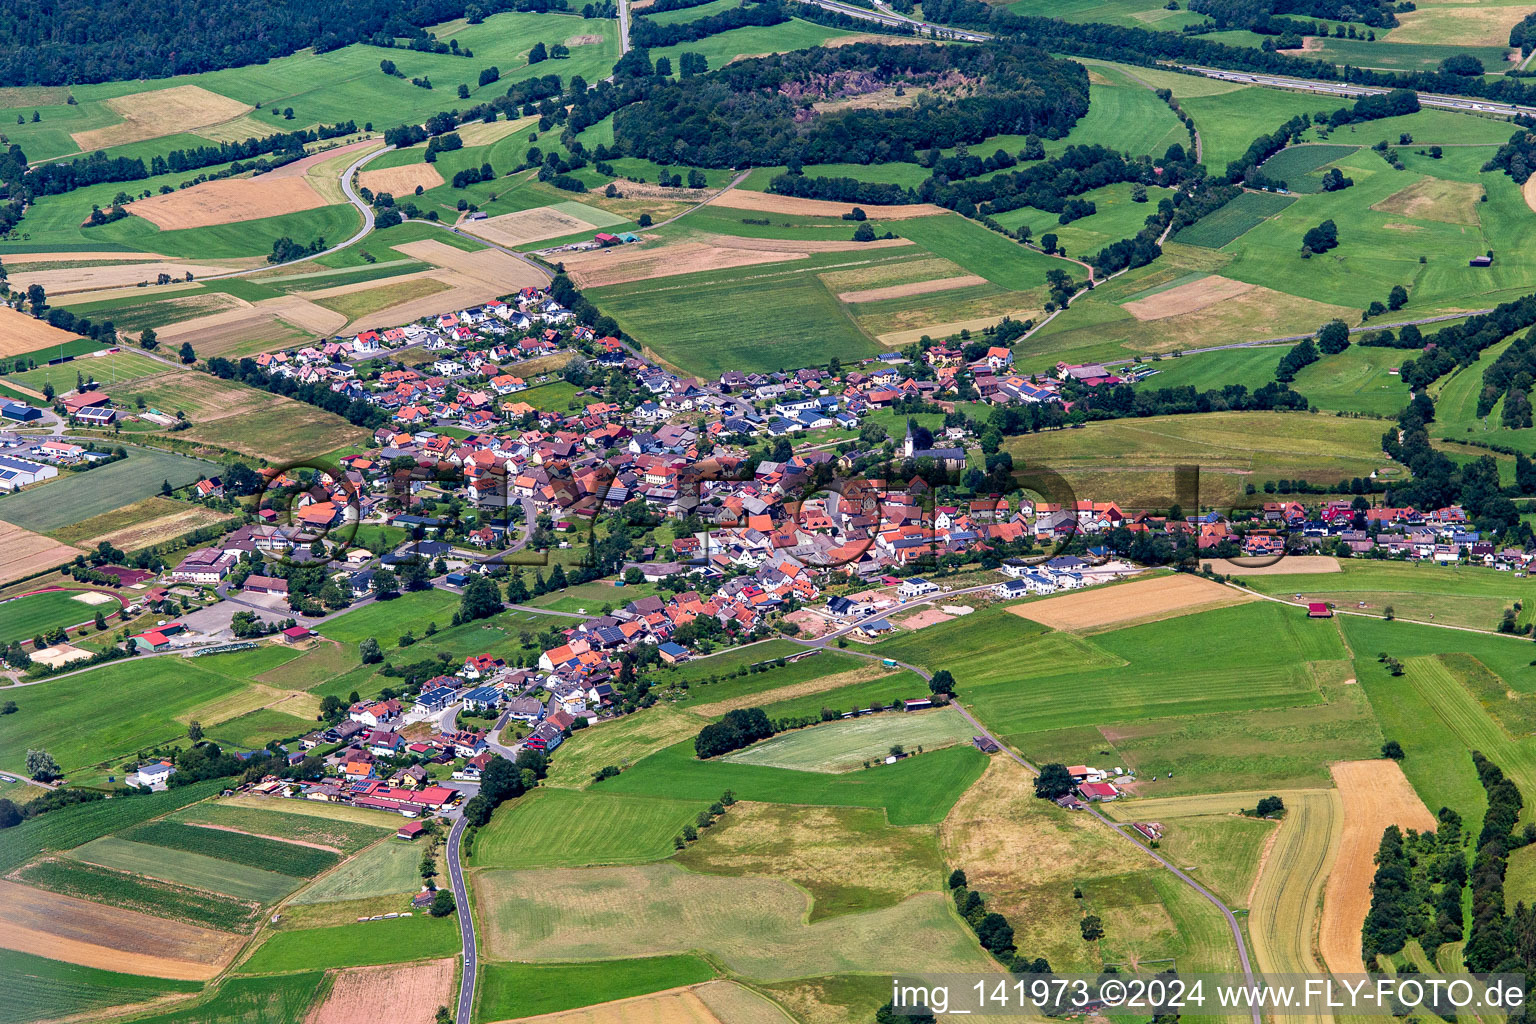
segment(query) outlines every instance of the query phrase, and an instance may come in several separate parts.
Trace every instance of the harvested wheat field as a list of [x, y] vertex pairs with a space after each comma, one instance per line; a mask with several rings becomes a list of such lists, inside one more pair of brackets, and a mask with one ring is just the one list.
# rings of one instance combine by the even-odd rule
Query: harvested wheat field
[[501, 215], [483, 221], [469, 222], [464, 225], [464, 230], [498, 244], [514, 248], [531, 242], [599, 229], [609, 225], [596, 223], [551, 206], [525, 210]]
[[1374, 861], [1384, 828], [1391, 825], [1425, 831], [1436, 828], [1436, 820], [1406, 779], [1396, 761], [1385, 759], [1335, 763], [1330, 769], [1343, 801], [1343, 828], [1338, 854], [1327, 880], [1318, 942], [1326, 969], [1336, 974], [1365, 972], [1361, 954], [1361, 932], [1371, 900], [1370, 887], [1375, 868]]
[[927, 294], [964, 288], [987, 283], [986, 279], [976, 275], [963, 276], [843, 292], [836, 295], [840, 301], [852, 303], [869, 302]]
[[212, 355], [244, 339], [249, 339], [261, 331], [272, 332], [274, 323], [280, 320], [312, 335], [328, 335], [340, 330], [346, 323], [345, 316], [295, 295], [261, 300], [253, 304], [187, 320], [161, 328], [157, 332], [162, 342], [191, 342], [198, 353], [205, 356]]
[[710, 720], [729, 711], [742, 708], [764, 706], [781, 701], [833, 690], [843, 687], [870, 681], [894, 674], [896, 670], [887, 669], [875, 662], [859, 668], [773, 689], [714, 702], [692, 706], [686, 710]]
[[83, 546], [93, 551], [101, 541], [106, 541], [126, 551], [134, 551], [167, 541], [203, 527], [214, 525], [229, 520], [230, 515], [200, 506], [196, 506], [109, 532], [87, 540]]
[[1478, 205], [1484, 186], [1474, 182], [1460, 182], [1434, 178], [1424, 178], [1372, 205], [1372, 210], [1445, 223], [1472, 226], [1478, 225]]
[[1300, 555], [1288, 555], [1277, 562], [1256, 567], [1243, 565], [1239, 560], [1213, 559], [1202, 562], [1214, 572], [1231, 575], [1248, 576], [1336, 573], [1342, 571], [1337, 559], [1332, 556]]
[[1140, 320], [1156, 320], [1175, 315], [1191, 313], [1237, 297], [1253, 290], [1257, 286], [1215, 275], [1211, 275], [1132, 302], [1123, 303], [1121, 307]]
[[[49, 296], [86, 292], [94, 290], [135, 286], [142, 282], [153, 284], [161, 273], [168, 274], [174, 281], [183, 281], [189, 272], [196, 279], [211, 275], [231, 272], [251, 265], [247, 260], [232, 263], [210, 264], [174, 262], [155, 262], [19, 272], [11, 275], [12, 288], [35, 284], [43, 286]], [[153, 294], [158, 295], [166, 293], [163, 288], [157, 288]], [[144, 294], [139, 290], [129, 295]]]
[[328, 205], [325, 199], [303, 177], [279, 177], [264, 175], [252, 179], [239, 178], [208, 181], [190, 188], [131, 202], [126, 208], [131, 213], [142, 217], [164, 230], [175, 230], [241, 222], [308, 210]]
[[872, 220], [891, 221], [946, 214], [948, 210], [933, 204], [908, 204], [887, 206], [845, 203], [823, 200], [809, 199], [736, 189], [730, 189], [713, 199], [711, 205], [729, 208], [783, 214], [797, 214], [809, 216], [841, 216], [858, 204]]
[[0, 521], [0, 585], [44, 569], [62, 565], [82, 553], [74, 548], [7, 522]]
[[51, 326], [46, 321], [37, 319], [0, 304], [0, 357], [30, 353], [49, 346], [63, 344], [75, 339], [78, 335]]
[[310, 1011], [303, 1024], [372, 1024], [379, 1019], [380, 993], [388, 993], [388, 1019], [399, 1024], [432, 1024], [437, 1006], [451, 1004], [451, 990], [455, 975], [455, 959], [449, 958], [409, 965], [356, 968], [339, 971], [336, 975], [330, 992], [324, 1002]]
[[702, 240], [648, 248], [635, 246], [573, 254], [562, 259], [573, 281], [581, 287], [598, 287], [734, 267], [791, 261], [805, 258], [809, 253], [910, 245], [909, 239], [893, 239], [867, 243], [762, 239], [735, 239], [711, 235]]
[[98, 252], [61, 252], [8, 254], [4, 257], [8, 269], [14, 277], [17, 267], [35, 263], [82, 262], [131, 262], [148, 259], [165, 259], [160, 254], [152, 253], [112, 251], [100, 251]]
[[0, 880], [0, 947], [100, 969], [174, 979], [205, 980], [216, 976], [244, 942], [244, 937], [113, 908]]
[[[878, 334], [877, 339], [881, 344], [891, 348], [899, 348], [918, 342], [923, 335], [934, 337], [945, 337], [966, 330], [978, 332], [997, 324], [1006, 316], [1018, 321], [1043, 316], [1043, 309], [1037, 306], [1032, 308], [1016, 309], [985, 316], [941, 323], [931, 323], [915, 328], [909, 328]], [[1018, 298], [1015, 294], [1004, 298]]]
[[395, 251], [456, 272], [474, 281], [496, 289], [497, 294], [512, 293], [527, 285], [541, 286], [548, 283], [549, 275], [514, 256], [491, 249], [468, 252], [434, 240], [420, 240], [395, 247]]
[[1241, 592], [1198, 576], [1180, 574], [1130, 582], [1106, 588], [1096, 588], [1011, 607], [1012, 613], [1054, 628], [1068, 630], [1092, 630], [1138, 622], [1152, 621], [1246, 602], [1255, 599]]
[[106, 100], [104, 104], [125, 119], [121, 123], [70, 134], [83, 152], [185, 132], [231, 120], [250, 112], [251, 106], [194, 85], [185, 85], [166, 89], [135, 93]]
[[733, 1024], [716, 1016], [691, 988], [681, 988], [577, 1009], [521, 1019], [527, 1024], [641, 1024]]
[[464, 125], [455, 130], [466, 147], [489, 145], [525, 129], [534, 128], [540, 119], [536, 115], [512, 120], [499, 120], [493, 123], [479, 121]]
[[[1311, 972], [1319, 970], [1314, 948], [1317, 932], [1319, 898], [1338, 851], [1343, 812], [1338, 793], [1332, 790], [1311, 790], [1285, 795], [1286, 814], [1263, 856], [1259, 873], [1250, 894], [1248, 925], [1258, 969], [1266, 973]], [[1354, 944], [1360, 945], [1357, 931]]]
[[361, 170], [357, 176], [359, 185], [376, 193], [389, 193], [396, 196], [412, 195], [418, 186], [426, 190], [442, 185], [444, 180], [433, 164], [419, 163], [376, 170]]

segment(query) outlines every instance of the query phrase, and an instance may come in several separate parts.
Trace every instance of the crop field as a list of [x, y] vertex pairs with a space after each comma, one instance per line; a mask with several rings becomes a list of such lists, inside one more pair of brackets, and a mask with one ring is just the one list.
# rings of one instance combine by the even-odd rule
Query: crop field
[[822, 724], [805, 729], [790, 731], [724, 756], [722, 760], [737, 764], [766, 766], [805, 771], [832, 773], [849, 771], [882, 759], [893, 746], [902, 746], [911, 754], [919, 748], [932, 749], [964, 742], [974, 733], [974, 728], [953, 708], [923, 712], [871, 715], [866, 717]]
[[1311, 193], [1321, 189], [1321, 171], [1330, 165], [1356, 152], [1360, 147], [1319, 143], [1288, 146], [1262, 164], [1259, 169], [1264, 175], [1292, 192]]
[[716, 977], [712, 967], [696, 955], [679, 955], [567, 964], [484, 963], [478, 985], [478, 1020], [497, 1021], [536, 1016], [701, 983]]
[[1271, 822], [1228, 814], [1191, 816], [1172, 820], [1159, 809], [1144, 808], [1144, 801], [1136, 801], [1124, 808], [1128, 813], [1136, 810], [1138, 820], [1156, 820], [1166, 825], [1163, 837], [1159, 842], [1159, 852], [1213, 891], [1231, 908], [1246, 906], [1261, 860], [1263, 851], [1276, 826]]
[[273, 935], [236, 969], [242, 974], [261, 974], [309, 969], [369, 966], [452, 956], [462, 950], [456, 917], [441, 918], [419, 915], [389, 920], [361, 922], [329, 927], [280, 931]]
[[1421, 832], [1435, 830], [1436, 819], [1413, 790], [1395, 760], [1369, 760], [1334, 764], [1333, 773], [1342, 800], [1343, 826], [1337, 859], [1328, 875], [1318, 942], [1323, 963], [1330, 973], [1364, 972], [1359, 940], [1369, 907], [1376, 855], [1384, 829], [1392, 825]]
[[128, 447], [129, 458], [84, 472], [64, 473], [40, 486], [0, 498], [0, 517], [9, 523], [38, 532], [50, 532], [118, 508], [127, 503], [158, 493], [163, 480], [169, 480], [173, 487], [183, 486], [214, 468], [205, 463], [161, 451]]
[[1459, 740], [1463, 750], [1479, 750], [1499, 765], [1520, 788], [1536, 785], [1536, 745], [1529, 735], [1515, 740], [1494, 720], [1452, 670], [1453, 662], [1449, 663], [1440, 656], [1414, 656], [1406, 660], [1406, 676], [1446, 729]]
[[215, 825], [261, 836], [328, 846], [347, 854], [357, 852], [387, 833], [384, 828], [358, 822], [331, 820], [275, 810], [268, 811], [251, 805], [251, 801], [217, 800], [195, 804], [170, 816], [175, 821], [190, 824]]
[[983, 770], [987, 758], [970, 746], [957, 746], [863, 771], [838, 774], [729, 763], [718, 759], [706, 762], [698, 760], [689, 741], [653, 753], [619, 776], [602, 783], [605, 793], [632, 793], [711, 803], [727, 788], [739, 799], [782, 803], [885, 808], [892, 824], [921, 824], [937, 822]]
[[181, 922], [152, 917], [100, 903], [84, 901], [9, 882], [0, 882], [0, 947], [20, 950], [87, 967], [99, 967], [158, 978], [205, 980], [215, 976], [243, 942], [245, 938]]
[[1249, 910], [1249, 932], [1259, 970], [1267, 972], [1314, 972], [1320, 968], [1313, 947], [1317, 926], [1320, 895], [1339, 848], [1344, 815], [1340, 794], [1332, 790], [1297, 793], [1285, 798], [1287, 809], [1257, 880]]
[[420, 855], [415, 847], [403, 840], [391, 839], [365, 851], [294, 897], [291, 902], [297, 904], [323, 903], [356, 900], [399, 893], [412, 893], [419, 889], [421, 882], [419, 873]]
[[631, 715], [599, 724], [573, 734], [553, 755], [546, 785], [583, 788], [591, 784], [593, 773], [608, 765], [624, 768], [643, 757], [695, 734], [702, 726], [698, 720], [668, 707], [660, 706], [643, 713]]
[[1012, 606], [1008, 609], [1014, 614], [1055, 629], [1091, 632], [1157, 618], [1168, 618], [1233, 605], [1249, 600], [1248, 596], [1212, 581], [1186, 575], [1175, 575], [1127, 582], [1108, 590], [1091, 589]]
[[902, 962], [922, 962], [932, 971], [988, 971], [988, 962], [938, 893], [918, 894], [891, 908], [803, 923], [809, 897], [785, 881], [751, 876], [732, 878], [688, 873], [670, 863], [639, 866], [577, 869], [476, 871], [477, 911], [485, 927], [486, 952], [496, 959], [515, 957], [533, 961], [623, 958], [645, 953], [710, 951], [731, 969], [753, 978], [776, 980], [824, 973], [883, 972]]
[[341, 860], [334, 852], [249, 834], [170, 821], [156, 821], [135, 827], [122, 833], [123, 838], [168, 849], [211, 857], [241, 865], [298, 877], [310, 877], [333, 866]]
[[606, 864], [640, 863], [662, 859], [673, 850], [672, 840], [709, 802], [610, 794], [604, 790], [611, 780], [585, 792], [544, 787], [505, 805], [476, 841], [472, 864], [477, 867], [567, 867]]
[[201, 982], [149, 978], [80, 966], [8, 949], [0, 949], [0, 968], [7, 980], [7, 997], [0, 1006], [0, 1021], [4, 1024], [25, 1024], [42, 1019], [104, 1011], [109, 1007], [129, 1005], [199, 991]]
[[200, 800], [218, 791], [223, 784], [218, 780], [211, 780], [128, 800], [95, 801], [30, 819], [8, 830], [5, 844], [0, 847], [0, 870], [8, 872], [26, 863], [47, 850], [66, 850]]
[[1213, 213], [1180, 231], [1172, 240], [1185, 244], [1220, 249], [1267, 220], [1283, 211], [1295, 202], [1295, 198], [1271, 193], [1244, 192]]
[[943, 869], [933, 829], [928, 826], [892, 827], [879, 811], [862, 808], [796, 807], [778, 804], [738, 802], [695, 843], [675, 856], [676, 862], [693, 871], [719, 875], [787, 878], [811, 894], [813, 901], [808, 921], [897, 905], [910, 896], [939, 888]]
[[41, 534], [29, 531], [8, 522], [0, 521], [0, 585], [29, 576], [34, 573], [63, 565], [81, 553], [76, 549]]
[[326, 976], [317, 970], [274, 977], [260, 978], [229, 978], [221, 983], [210, 999], [197, 1001], [190, 1009], [174, 1009], [139, 1020], [134, 1024], [257, 1024], [268, 1021], [302, 1021], [317, 992], [325, 987]]
[[91, 864], [203, 889], [241, 899], [270, 903], [293, 891], [301, 883], [300, 879], [276, 872], [255, 868], [208, 856], [130, 841], [114, 836], [107, 836], [70, 851], [70, 856]]
[[439, 960], [399, 966], [353, 968], [339, 972], [334, 978], [330, 991], [306, 1019], [306, 1024], [352, 1024], [377, 1012], [380, 992], [388, 992], [389, 1016], [401, 1024], [433, 1024], [436, 1008], [452, 1002], [458, 964], [452, 957]]
[[[304, 829], [284, 837], [320, 842], [349, 852], [347, 845], [361, 842], [361, 838], [351, 838], [346, 845], [341, 841], [341, 833], [332, 829], [332, 824], [368, 825], [382, 832], [393, 832], [398, 826], [398, 816], [392, 813], [347, 805], [296, 799], [291, 800], [249, 796], [237, 796], [218, 800], [218, 806], [242, 810], [249, 809], [266, 813], [296, 816], [303, 819], [323, 819], [319, 821], [306, 821], [295, 829]], [[332, 842], [308, 837], [319, 834], [306, 831], [313, 828], [323, 829]]]
[[91, 548], [104, 539], [127, 551], [134, 551], [166, 541], [203, 527], [226, 521], [232, 516], [198, 505], [193, 505], [157, 495], [54, 531], [54, 538], [64, 543]]
[[0, 643], [26, 639], [58, 627], [69, 627], [91, 620], [98, 610], [106, 614], [114, 613], [122, 606], [115, 597], [109, 597], [105, 603], [91, 604], [81, 600], [81, 595], [98, 593], [94, 591], [72, 590], [57, 590], [39, 593], [5, 602], [0, 606], [4, 613], [5, 627], [0, 632]]
[[[137, 750], [183, 739], [186, 726], [175, 717], [187, 708], [235, 693], [242, 684], [178, 659], [161, 659], [154, 674], [147, 674], [130, 663], [112, 665], [87, 674], [13, 692], [21, 713], [0, 717], [0, 768], [21, 770], [28, 747], [47, 748], [67, 772], [98, 764], [111, 764]], [[105, 716], [94, 713], [104, 692], [111, 692], [118, 703], [118, 712]]]
[[1173, 467], [1195, 464], [1200, 468], [1200, 503], [1221, 507], [1238, 508], [1245, 483], [1273, 479], [1305, 479], [1313, 483], [1331, 483], [1385, 469], [1388, 461], [1380, 449], [1380, 425], [1376, 421], [1296, 414], [1255, 412], [1143, 418], [1090, 424], [1079, 430], [1049, 431], [1006, 441], [1004, 449], [1064, 476], [1076, 492], [1115, 498], [1122, 508], [1166, 508], [1174, 494]]
[[16, 874], [17, 878], [37, 887], [68, 896], [110, 904], [117, 907], [172, 920], [187, 921], [219, 930], [237, 932], [249, 930], [260, 908], [259, 904], [230, 898], [212, 892], [181, 886], [65, 858], [54, 858], [33, 863]]

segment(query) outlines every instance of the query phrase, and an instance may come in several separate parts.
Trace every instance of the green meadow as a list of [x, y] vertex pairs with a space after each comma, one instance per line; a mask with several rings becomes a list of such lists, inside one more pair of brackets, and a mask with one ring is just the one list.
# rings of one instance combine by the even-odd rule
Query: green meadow
[[673, 838], [720, 794], [703, 801], [609, 793], [610, 780], [588, 790], [541, 788], [520, 798], [496, 815], [476, 840], [473, 867], [564, 867], [648, 862], [666, 857], [673, 850]]
[[456, 916], [441, 918], [420, 915], [389, 920], [361, 922], [329, 927], [280, 931], [274, 934], [248, 959], [235, 968], [239, 974], [261, 974], [384, 964], [420, 959], [434, 959], [458, 954], [462, 947]]
[[39, 486], [0, 498], [0, 519], [37, 532], [49, 532], [115, 509], [159, 492], [164, 481], [168, 479], [173, 488], [187, 485], [213, 469], [209, 464], [171, 453], [151, 449], [128, 447], [128, 458], [83, 472], [61, 472], [58, 477]]
[[710, 980], [716, 973], [707, 961], [689, 953], [666, 956], [567, 964], [485, 963], [478, 984], [478, 1009], [480, 1020], [500, 1020], [533, 1016], [642, 995]]

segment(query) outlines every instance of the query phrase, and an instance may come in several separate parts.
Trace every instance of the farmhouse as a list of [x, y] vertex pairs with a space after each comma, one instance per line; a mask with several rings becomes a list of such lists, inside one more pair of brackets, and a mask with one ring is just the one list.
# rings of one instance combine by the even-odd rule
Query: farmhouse
[[168, 789], [168, 778], [177, 771], [170, 761], [162, 760], [157, 762], [141, 766], [138, 771], [125, 777], [125, 783], [130, 786], [160, 791]]

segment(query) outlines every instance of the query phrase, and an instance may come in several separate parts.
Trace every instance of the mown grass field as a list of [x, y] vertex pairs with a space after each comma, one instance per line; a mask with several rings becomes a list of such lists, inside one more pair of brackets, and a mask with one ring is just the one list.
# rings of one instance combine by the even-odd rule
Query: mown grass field
[[664, 858], [673, 850], [673, 838], [720, 794], [706, 801], [607, 793], [611, 780], [585, 792], [543, 787], [503, 806], [477, 838], [472, 865], [479, 867], [569, 867], [593, 865], [643, 863]]
[[434, 918], [423, 914], [407, 918], [353, 923], [337, 926], [276, 932], [258, 948], [252, 956], [235, 969], [239, 974], [255, 974], [374, 965], [451, 956], [460, 952], [461, 942], [456, 917]]
[[1313, 483], [1331, 483], [1388, 468], [1388, 460], [1380, 449], [1381, 428], [1379, 422], [1319, 415], [1247, 412], [1160, 417], [1092, 423], [1079, 430], [1050, 431], [1009, 440], [1005, 445], [1017, 461], [1026, 458], [1034, 465], [1046, 467], [1065, 478], [1078, 495], [1115, 494], [1121, 508], [1164, 508], [1185, 496], [1174, 494], [1174, 466], [1195, 465], [1200, 469], [1199, 504], [1238, 508], [1246, 484], [1272, 479], [1305, 479]]
[[809, 920], [814, 922], [825, 918], [894, 906], [914, 894], [939, 889], [943, 870], [934, 829], [928, 826], [891, 827], [879, 811], [862, 808], [801, 807], [779, 804], [739, 802], [675, 859], [683, 867], [708, 874], [786, 878], [809, 892], [813, 900]]
[[367, 637], [374, 637], [387, 645], [408, 629], [420, 630], [428, 620], [435, 619], [441, 623], [447, 623], [458, 603], [458, 597], [438, 589], [407, 594], [388, 601], [376, 601], [324, 623], [321, 632], [327, 637], [344, 644], [356, 644]]
[[711, 803], [727, 788], [739, 799], [784, 803], [885, 808], [893, 824], [936, 823], [983, 769], [987, 758], [971, 747], [954, 747], [888, 765], [838, 775], [697, 759], [690, 740], [652, 754], [618, 777], [602, 783], [605, 793], [632, 793]]
[[168, 480], [174, 489], [192, 482], [200, 475], [214, 471], [215, 467], [186, 457], [156, 450], [128, 447], [129, 457], [85, 472], [61, 472], [58, 477], [39, 486], [0, 498], [0, 518], [34, 532], [49, 532], [115, 509], [159, 492], [163, 481]]
[[14, 950], [0, 949], [0, 967], [7, 980], [7, 998], [0, 1002], [0, 1021], [4, 1024], [25, 1024], [50, 1017], [106, 1011], [110, 1007], [142, 1002], [178, 993], [194, 994], [202, 987], [200, 982], [164, 980], [112, 972], [51, 960]]
[[727, 762], [827, 773], [849, 771], [883, 759], [893, 747], [900, 746], [913, 755], [919, 747], [931, 750], [967, 741], [975, 731], [956, 710], [948, 708], [926, 712], [888, 713], [828, 723], [784, 733], [722, 757]]
[[1243, 578], [1245, 585], [1259, 592], [1295, 601], [1298, 593], [1303, 601], [1330, 600], [1339, 607], [1381, 617], [1390, 606], [1396, 617], [1492, 629], [1496, 627], [1503, 610], [1521, 601], [1530, 602], [1530, 586], [1510, 573], [1477, 566], [1441, 566], [1428, 563], [1343, 559], [1338, 573], [1257, 575]]
[[649, 993], [707, 981], [715, 976], [715, 971], [704, 959], [688, 954], [623, 960], [562, 964], [485, 963], [477, 985], [477, 1019], [492, 1021], [535, 1016]]
[[386, 828], [365, 823], [334, 820], [294, 813], [284, 813], [288, 802], [266, 801], [278, 806], [270, 811], [235, 801], [224, 800], [197, 803], [169, 816], [176, 822], [216, 825], [264, 836], [332, 846], [346, 854], [354, 853], [386, 834]]
[[516, 956], [531, 962], [620, 958], [701, 950], [714, 954], [728, 968], [755, 979], [776, 980], [826, 973], [882, 972], [901, 962], [922, 962], [934, 971], [989, 971], [989, 961], [939, 893], [919, 894], [892, 908], [804, 923], [807, 896], [784, 880], [750, 877], [731, 878], [691, 873], [665, 864], [610, 868], [476, 871], [475, 888], [486, 954], [498, 960]]
[[[138, 750], [185, 739], [186, 726], [176, 716], [205, 702], [234, 694], [243, 684], [179, 659], [162, 659], [151, 674], [130, 663], [111, 665], [87, 674], [16, 690], [10, 697], [18, 703], [19, 713], [0, 717], [0, 766], [17, 772], [25, 768], [25, 750], [35, 747], [49, 750], [67, 773], [94, 765], [108, 765], [114, 775], [118, 760]], [[108, 716], [97, 713], [103, 693], [112, 693], [119, 712]]]
[[405, 840], [390, 839], [360, 854], [297, 895], [292, 902], [300, 904], [338, 902], [417, 891], [421, 883], [419, 868], [421, 856], [417, 848]]
[[1295, 794], [1286, 801], [1287, 813], [1276, 834], [1274, 844], [1260, 874], [1249, 911], [1249, 932], [1259, 967], [1266, 972], [1301, 972], [1317, 970], [1317, 961], [1312, 951], [1321, 891], [1342, 833], [1344, 807], [1336, 790]]
[[592, 784], [592, 775], [607, 765], [625, 768], [642, 758], [672, 744], [696, 735], [703, 724], [698, 718], [661, 705], [642, 714], [630, 715], [576, 731], [553, 755], [545, 785], [583, 789]]

